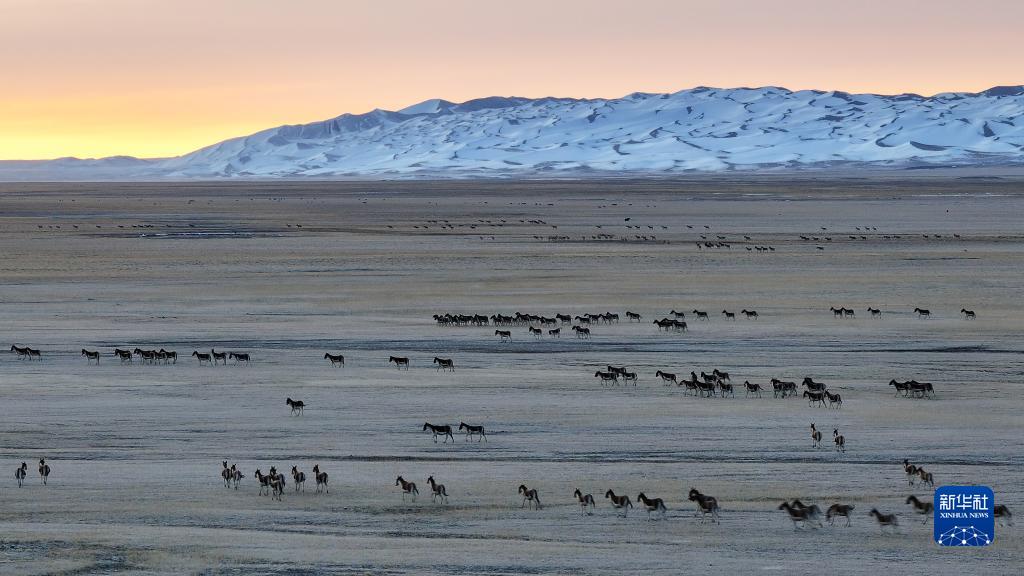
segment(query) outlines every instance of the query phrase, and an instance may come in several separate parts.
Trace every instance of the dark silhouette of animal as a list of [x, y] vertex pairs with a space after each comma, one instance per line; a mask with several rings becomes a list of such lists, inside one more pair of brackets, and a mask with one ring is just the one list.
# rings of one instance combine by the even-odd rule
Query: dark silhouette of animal
[[843, 402], [840, 394], [836, 393], [832, 393], [825, 389], [823, 392], [828, 403], [830, 408], [834, 407], [837, 409], [841, 408]]
[[777, 510], [785, 510], [794, 525], [794, 529], [799, 529], [801, 526], [806, 527], [812, 524], [817, 524], [818, 528], [823, 527], [820, 518], [820, 509], [815, 505], [805, 506], [796, 499], [793, 503], [785, 502], [781, 503]]
[[821, 447], [822, 434], [816, 427], [812, 422], [811, 427], [812, 447], [819, 448]]
[[123, 363], [133, 363], [133, 353], [129, 350], [123, 350], [115, 347], [114, 353], [119, 359]]
[[389, 356], [389, 364], [393, 362], [400, 371], [404, 367], [407, 371], [409, 368], [409, 358], [405, 357], [399, 357]]
[[27, 475], [27, 463], [22, 462], [20, 466], [16, 468], [15, 477], [17, 481], [19, 488], [22, 487]]
[[914, 307], [914, 312], [917, 313], [919, 318], [929, 318], [931, 314], [930, 311], [931, 310], [918, 308]]
[[923, 518], [921, 523], [926, 523], [929, 517], [933, 516], [934, 506], [932, 502], [926, 502], [919, 500], [915, 495], [911, 495], [906, 498], [906, 503], [913, 506], [915, 513], [920, 514]]
[[216, 365], [218, 361], [225, 365], [226, 365], [228, 356], [226, 352], [217, 352], [213, 349], [211, 349], [210, 354], [212, 357], [214, 365], [215, 363]]
[[581, 515], [590, 515], [596, 507], [596, 503], [592, 494], [583, 494], [580, 489], [576, 488], [573, 495], [577, 500], [581, 509]]
[[345, 359], [344, 355], [339, 354], [337, 355], [333, 355], [329, 353], [325, 353], [324, 358], [329, 360], [333, 366], [337, 367], [338, 366], [345, 367]]
[[652, 512], [658, 512], [663, 518], [667, 513], [667, 509], [662, 498], [649, 498], [642, 492], [637, 496], [636, 501], [643, 505], [646, 508], [650, 521]]
[[629, 509], [633, 507], [632, 503], [628, 496], [626, 495], [617, 496], [610, 488], [605, 494], [605, 498], [610, 500], [614, 509], [623, 511], [623, 517], [626, 517]]
[[879, 318], [882, 316], [882, 312], [880, 309], [874, 308], [869, 307], [867, 310], [871, 315], [874, 318]]
[[840, 516], [846, 518], [846, 522], [845, 526], [848, 527], [851, 525], [851, 517], [850, 513], [854, 510], [854, 505], [833, 504], [826, 512], [826, 518], [830, 525], [833, 525], [835, 518]]
[[41, 479], [43, 484], [46, 485], [49, 476], [51, 472], [51, 467], [45, 461], [45, 459], [40, 459], [38, 469]]
[[845, 437], [839, 434], [837, 429], [834, 429], [834, 441], [837, 451], [845, 452]]
[[525, 484], [518, 487], [518, 493], [524, 498], [520, 508], [525, 507], [528, 503], [536, 509], [541, 509], [541, 503], [537, 489], [528, 489]]
[[595, 372], [594, 376], [601, 379], [602, 384], [607, 383], [618, 383], [618, 374], [611, 372], [605, 372], [600, 370]]
[[448, 502], [448, 496], [444, 484], [440, 484], [436, 483], [432, 475], [428, 477], [427, 482], [431, 489], [432, 495], [432, 501], [436, 502], [440, 499], [442, 503], [447, 504]]
[[660, 370], [656, 372], [656, 377], [660, 377], [666, 384], [670, 382], [678, 385], [677, 377], [675, 374], [671, 373], [664, 372]]
[[229, 358], [233, 358], [236, 364], [242, 362], [249, 364], [251, 359], [249, 353], [239, 353], [231, 352], [229, 354]]
[[471, 425], [461, 422], [459, 427], [459, 431], [465, 430], [466, 441], [470, 440], [474, 434], [478, 436], [478, 442], [482, 440], [487, 441], [486, 433], [483, 425]]
[[437, 436], [444, 436], [444, 443], [446, 443], [448, 438], [454, 439], [451, 426], [449, 425], [433, 425], [429, 423], [424, 423], [422, 430], [425, 431], [429, 431], [432, 433], [434, 442], [437, 443]]
[[897, 531], [899, 525], [898, 520], [895, 514], [884, 514], [873, 508], [869, 514], [871, 516], [875, 517], [882, 531], [887, 527], [891, 528], [893, 532]]
[[728, 321], [729, 320], [735, 320], [735, 313], [731, 313], [723, 309], [722, 313]]
[[758, 319], [759, 317], [758, 313], [756, 311], [743, 309], [741, 312], [748, 319]]
[[628, 321], [632, 321], [635, 320], [639, 323], [642, 319], [642, 316], [640, 314], [631, 312], [630, 311], [626, 311], [626, 316]]
[[97, 351], [89, 351], [85, 349], [81, 349], [81, 355], [87, 357], [87, 363], [94, 361], [99, 365], [100, 357], [100, 353]]
[[1013, 527], [1013, 515], [1006, 505], [995, 505], [993, 512], [994, 518], [1000, 521], [1000, 524], [1005, 524]]
[[748, 381], [744, 381], [744, 386], [746, 390], [746, 394], [748, 397], [753, 394], [760, 398], [762, 390], [761, 386], [758, 384], [752, 384]]
[[305, 406], [303, 401], [299, 400], [300, 401], [292, 400], [290, 397], [286, 399], [286, 404], [291, 408], [291, 414], [295, 414], [302, 415]]
[[554, 329], [547, 330], [550, 337], [555, 338], [560, 338], [560, 328], [556, 328]]
[[976, 319], [976, 314], [973, 310], [969, 310], [962, 308], [960, 312], [961, 312], [966, 320], [972, 320]]
[[808, 399], [808, 405], [810, 406], [815, 403], [819, 403], [819, 406], [824, 407], [825, 403], [824, 392], [818, 392], [804, 391], [803, 396]]
[[444, 358], [434, 357], [433, 363], [437, 365], [437, 370], [449, 370], [453, 372], [455, 371], [453, 359], [448, 358]]
[[712, 523], [719, 523], [719, 508], [717, 499], [711, 496], [704, 495], [695, 488], [691, 488], [688, 497], [690, 501], [696, 502], [698, 511], [701, 515], [701, 522], [702, 524], [710, 513]]
[[411, 498], [414, 502], [419, 492], [415, 482], [406, 481], [402, 476], [398, 476], [395, 482], [395, 486], [400, 486], [402, 490], [402, 497], [404, 502], [408, 494]]
[[293, 466], [291, 471], [296, 492], [300, 491], [300, 488], [304, 493], [304, 483], [306, 479], [305, 473], [298, 470], [297, 466]]
[[316, 484], [316, 493], [329, 493], [328, 486], [328, 473], [321, 471], [318, 465], [314, 465], [313, 469], [314, 477]]
[[500, 337], [500, 341], [511, 341], [511, 331], [495, 330], [495, 335]]
[[194, 351], [192, 356], [197, 358], [199, 364], [202, 365], [204, 362], [212, 364], [212, 358], [210, 354], [202, 353], [197, 352], [199, 351]]
[[698, 320], [708, 321], [709, 319], [709, 314], [706, 312], [699, 311], [695, 309], [696, 310], [693, 310], [694, 315], [696, 316]]

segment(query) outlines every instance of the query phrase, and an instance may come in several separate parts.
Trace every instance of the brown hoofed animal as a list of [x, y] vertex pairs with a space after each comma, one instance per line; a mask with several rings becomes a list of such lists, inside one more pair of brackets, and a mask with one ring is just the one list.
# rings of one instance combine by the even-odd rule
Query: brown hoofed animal
[[830, 525], [833, 525], [835, 518], [841, 516], [846, 518], [846, 522], [845, 526], [848, 527], [851, 525], [850, 512], [854, 509], [854, 505], [833, 504], [826, 512], [826, 518]]
[[577, 500], [581, 509], [581, 515], [591, 515], [596, 507], [596, 504], [594, 498], [591, 494], [583, 494], [580, 489], [576, 488], [573, 495]]

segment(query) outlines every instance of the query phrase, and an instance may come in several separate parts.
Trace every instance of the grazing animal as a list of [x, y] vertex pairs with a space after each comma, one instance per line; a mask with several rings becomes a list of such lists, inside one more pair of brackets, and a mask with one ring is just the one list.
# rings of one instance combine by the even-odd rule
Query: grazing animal
[[443, 504], [448, 504], [448, 497], [445, 486], [442, 484], [437, 484], [432, 476], [428, 476], [427, 482], [431, 489], [432, 493], [432, 501], [436, 503], [439, 498]]
[[815, 423], [811, 423], [811, 427], [812, 447], [821, 448], [822, 433], [816, 429]]
[[917, 313], [919, 318], [929, 318], [931, 314], [929, 309], [914, 308], [914, 312]]
[[393, 362], [400, 371], [404, 367], [407, 371], [409, 368], [409, 357], [399, 357], [389, 356], [389, 364]]
[[659, 512], [663, 518], [667, 513], [667, 509], [662, 498], [648, 498], [642, 491], [636, 498], [637, 502], [643, 504], [647, 511], [650, 521], [652, 512]]
[[678, 385], [677, 377], [676, 374], [664, 372], [660, 370], [656, 372], [656, 377], [660, 377], [666, 384], [670, 382]]
[[709, 314], [706, 312], [699, 311], [695, 309], [693, 312], [699, 321], [700, 320], [705, 321], [709, 321]]
[[345, 359], [344, 355], [339, 354], [337, 355], [333, 355], [329, 353], [325, 353], [324, 358], [329, 360], [334, 367], [340, 366], [343, 367], [345, 366]]
[[294, 483], [295, 483], [295, 491], [297, 492], [301, 489], [304, 493], [304, 483], [306, 479], [305, 473], [298, 470], [297, 466], [293, 466], [291, 471]]
[[833, 525], [835, 518], [841, 516], [846, 518], [846, 522], [845, 526], [848, 527], [851, 525], [851, 517], [850, 513], [854, 509], [854, 505], [833, 504], [826, 512], [826, 518], [830, 525]]
[[976, 314], [973, 310], [969, 310], [965, 309], [962, 308], [960, 312], [961, 312], [966, 320], [972, 320], [976, 319]]
[[286, 403], [291, 409], [291, 414], [295, 414], [302, 415], [304, 410], [304, 402], [300, 400], [292, 400], [290, 397], [286, 399]]
[[198, 351], [194, 351], [192, 356], [197, 358], [199, 364], [201, 365], [205, 362], [212, 365], [212, 358], [210, 354], [204, 353], [199, 353]]
[[723, 309], [722, 313], [728, 321], [729, 320], [735, 320], [735, 313], [731, 313]]
[[996, 505], [994, 508], [994, 518], [1000, 520], [1000, 524], [1004, 523], [1010, 526], [1013, 526], [1013, 516], [1011, 512], [1006, 505]]
[[402, 490], [402, 497], [404, 502], [408, 494], [411, 498], [414, 502], [419, 492], [417, 487], [414, 482], [404, 480], [403, 476], [398, 476], [395, 482], [395, 486], [400, 486]]
[[626, 517], [628, 513], [628, 509], [633, 507], [632, 503], [628, 496], [626, 495], [617, 496], [610, 488], [605, 494], [605, 498], [611, 501], [613, 508], [618, 510], [622, 510], [623, 517]]
[[840, 394], [836, 393], [832, 393], [825, 389], [823, 392], [828, 403], [830, 408], [834, 407], [837, 409], [841, 408], [843, 402]]
[[321, 471], [318, 465], [314, 465], [313, 469], [314, 477], [316, 484], [316, 493], [329, 493], [328, 486], [328, 473]]
[[229, 358], [233, 358], [236, 364], [243, 362], [246, 364], [250, 364], [250, 355], [247, 353], [239, 353], [231, 352], [229, 354]]
[[51, 472], [51, 468], [45, 461], [45, 459], [40, 459], [38, 469], [43, 484], [46, 485], [49, 476]]
[[217, 352], [213, 349], [211, 349], [210, 354], [212, 358], [215, 365], [218, 361], [226, 366], [228, 355], [226, 352]]
[[511, 341], [511, 331], [495, 330], [495, 335], [500, 337], [501, 342]]
[[703, 524], [708, 514], [710, 514], [712, 523], [719, 523], [719, 507], [716, 498], [702, 494], [696, 488], [691, 488], [688, 497], [690, 501], [696, 502], [698, 511], [701, 515], [701, 523]]
[[815, 505], [805, 506], [796, 499], [792, 504], [788, 502], [782, 502], [778, 508], [780, 510], [785, 510], [794, 525], [794, 529], [799, 529], [801, 526], [806, 527], [811, 523], [815, 523], [819, 528], [823, 526], [820, 519], [820, 509]]
[[583, 494], [580, 489], [576, 488], [573, 495], [577, 499], [581, 509], [581, 515], [591, 515], [596, 507], [596, 503], [592, 494]]
[[87, 362], [94, 361], [99, 364], [100, 357], [100, 353], [97, 351], [89, 351], [85, 349], [81, 349], [81, 355], [86, 356]]
[[759, 317], [757, 312], [752, 310], [749, 311], [745, 309], [743, 309], [740, 313], [744, 314], [747, 319], [758, 319]]
[[926, 523], [929, 517], [933, 516], [934, 506], [932, 502], [924, 502], [920, 500], [914, 495], [909, 495], [906, 500], [906, 504], [912, 504], [915, 512], [923, 517], [922, 523]]
[[447, 443], [447, 439], [450, 438], [454, 441], [451, 425], [433, 425], [429, 423], [424, 423], [422, 430], [425, 431], [430, 431], [433, 435], [434, 442], [437, 443], [437, 438], [439, 435], [444, 437], [444, 443]]
[[881, 530], [884, 532], [885, 527], [890, 527], [894, 533], [898, 530], [898, 520], [895, 514], [883, 514], [876, 509], [873, 508], [869, 514], [877, 519]]
[[825, 407], [825, 401], [824, 392], [818, 392], [804, 391], [803, 396], [808, 399], [808, 405], [810, 406], [815, 403], [818, 403], [820, 407]]
[[746, 390], [746, 394], [748, 397], [754, 393], [759, 398], [761, 397], [762, 387], [758, 384], [752, 384], [748, 381], [744, 381], [744, 386]]
[[15, 477], [17, 481], [19, 488], [23, 486], [24, 481], [27, 475], [27, 463], [22, 462], [20, 466], [16, 468]]
[[433, 361], [437, 366], [437, 371], [444, 370], [449, 370], [454, 372], [455, 369], [453, 360], [449, 358], [444, 358], [434, 357]]
[[834, 442], [836, 446], [836, 450], [839, 451], [845, 452], [845, 437], [839, 434], [837, 429], [834, 429], [833, 436], [834, 434]]
[[518, 494], [522, 495], [523, 499], [521, 506], [521, 508], [526, 506], [528, 502], [536, 509], [541, 509], [541, 503], [537, 489], [529, 489], [524, 485], [521, 484], [518, 488]]
[[459, 431], [465, 430], [466, 441], [469, 441], [475, 433], [478, 437], [478, 442], [482, 440], [486, 441], [486, 433], [483, 425], [469, 425], [461, 421], [459, 428]]
[[869, 307], [867, 310], [871, 315], [874, 318], [879, 318], [882, 316], [882, 312], [880, 309], [874, 308]]

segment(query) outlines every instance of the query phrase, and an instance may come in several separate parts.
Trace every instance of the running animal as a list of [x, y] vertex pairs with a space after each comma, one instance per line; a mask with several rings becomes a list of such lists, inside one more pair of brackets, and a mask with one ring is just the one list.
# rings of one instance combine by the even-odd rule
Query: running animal
[[643, 504], [647, 511], [650, 521], [652, 512], [658, 512], [664, 518], [667, 513], [667, 509], [662, 498], [648, 498], [642, 491], [637, 497], [637, 502]]
[[395, 486], [401, 486], [403, 502], [405, 501], [407, 495], [410, 495], [414, 502], [418, 493], [418, 489], [415, 483], [404, 480], [402, 476], [398, 476], [395, 482]]
[[448, 504], [448, 497], [445, 486], [442, 484], [437, 484], [432, 476], [428, 476], [427, 483], [430, 487], [432, 492], [432, 501], [437, 502], [439, 498], [443, 504]]
[[845, 526], [848, 527], [851, 525], [851, 516], [850, 514], [854, 508], [854, 505], [833, 504], [826, 512], [826, 518], [830, 525], [833, 525], [835, 518], [841, 516], [846, 518], [846, 522]]
[[922, 519], [922, 523], [926, 523], [929, 517], [933, 516], [934, 506], [932, 502], [925, 502], [920, 500], [914, 495], [909, 495], [906, 500], [906, 504], [912, 504], [915, 512], [923, 517]]
[[880, 528], [883, 533], [886, 527], [890, 527], [894, 533], [898, 531], [899, 523], [895, 514], [883, 514], [876, 509], [873, 508], [869, 514], [877, 519]]
[[702, 494], [702, 493], [692, 487], [687, 498], [691, 501], [696, 502], [698, 511], [701, 515], [701, 522], [702, 524], [710, 513], [712, 523], [719, 523], [719, 507], [716, 498]]

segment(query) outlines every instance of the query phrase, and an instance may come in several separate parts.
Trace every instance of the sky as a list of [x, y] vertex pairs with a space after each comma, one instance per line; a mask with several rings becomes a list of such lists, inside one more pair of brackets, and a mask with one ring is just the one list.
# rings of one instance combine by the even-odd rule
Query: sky
[[493, 95], [516, 96], [617, 97], [633, 92], [672, 92], [697, 86], [777, 86], [879, 93], [977, 91], [997, 85], [1024, 84], [1020, 26], [1024, 19], [1023, 0], [773, 0], [694, 1], [682, 0], [277, 0], [0, 0], [0, 159], [121, 156], [158, 157], [178, 155], [228, 138], [283, 124], [310, 122], [379, 108], [396, 109], [433, 97], [456, 101]]

